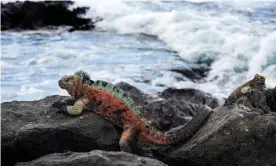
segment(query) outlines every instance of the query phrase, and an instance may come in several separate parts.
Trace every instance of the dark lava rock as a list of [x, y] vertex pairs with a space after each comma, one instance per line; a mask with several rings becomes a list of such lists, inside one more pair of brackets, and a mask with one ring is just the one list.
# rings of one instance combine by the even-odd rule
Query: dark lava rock
[[[37, 101], [21, 102], [10, 102], [2, 103], [2, 127], [2, 150], [3, 158], [2, 162], [8, 165], [18, 161], [28, 161], [47, 154], [55, 152], [63, 152], [64, 150], [79, 151], [87, 151], [99, 148], [105, 150], [119, 150], [118, 142], [120, 138], [121, 130], [114, 125], [95, 114], [86, 112], [80, 117], [74, 117], [66, 116], [62, 114], [56, 113], [57, 109], [50, 106], [55, 101], [61, 99], [70, 99], [70, 97], [51, 96]], [[126, 83], [120, 83], [116, 84], [138, 103], [145, 117], [158, 129], [165, 131], [177, 126], [186, 124], [194, 116], [200, 111], [200, 105], [186, 102], [182, 100], [171, 99], [167, 100], [163, 99], [157, 99], [143, 93], [136, 88]]]
[[[57, 109], [50, 106], [55, 100], [66, 100], [71, 97], [50, 96], [40, 100], [34, 101], [20, 101], [6, 102], [1, 104], [1, 118], [2, 124], [1, 128], [2, 132], [1, 138], [2, 142], [1, 149], [2, 165], [13, 165], [17, 162], [26, 162], [51, 153], [62, 153], [67, 151], [82, 152], [87, 152], [95, 149], [109, 151], [119, 151], [119, 141], [122, 130], [101, 117], [91, 112], [85, 112], [80, 116], [69, 116], [62, 114], [56, 113]], [[159, 147], [152, 150], [151, 153], [137, 153], [143, 156], [152, 156], [170, 165], [241, 165], [265, 165], [272, 166], [276, 161], [276, 113], [272, 112], [268, 114], [260, 114], [245, 107], [235, 107], [231, 109], [223, 107], [217, 107], [213, 113], [202, 127], [189, 141], [171, 146]], [[147, 104], [141, 106], [145, 108], [144, 112], [146, 116], [153, 116], [148, 118], [157, 124], [165, 118], [163, 126], [159, 124], [160, 127], [171, 128], [168, 124], [170, 119], [176, 123], [180, 123], [176, 117], [185, 119], [190, 112], [185, 112], [185, 108], [191, 107], [188, 102], [185, 104], [185, 98], [180, 100], [172, 98], [167, 94], [168, 99], [157, 100], [155, 99], [149, 101]], [[70, 161], [70, 157], [61, 161], [61, 157], [55, 157], [65, 155], [67, 154], [53, 154], [50, 161], [57, 159], [62, 162]], [[136, 93], [138, 98], [138, 91], [126, 85], [129, 89]], [[194, 114], [201, 110], [199, 108], [193, 107]], [[79, 165], [84, 160], [73, 160]], [[76, 156], [86, 156], [90, 153], [83, 153]], [[90, 161], [90, 157], [87, 157], [83, 162]], [[35, 161], [48, 162], [39, 159]], [[200, 106], [197, 102], [193, 104]], [[65, 163], [60, 165], [70, 165]], [[69, 155], [74, 155], [77, 153], [73, 153]]]
[[122, 131], [118, 127], [95, 114], [90, 112], [85, 112], [80, 116], [76, 117], [63, 115], [65, 114], [56, 113], [57, 109], [50, 106], [54, 101], [59, 100], [69, 99], [69, 97], [52, 96], [36, 101], [20, 101], [6, 102], [1, 104], [1, 149], [2, 165], [8, 166], [20, 161], [29, 161], [50, 153], [67, 151], [86, 152], [96, 149], [109, 150], [119, 150], [118, 142]]
[[69, 10], [68, 7], [74, 3], [71, 1], [48, 1], [34, 2], [26, 1], [22, 2], [16, 1], [18, 2], [12, 2], [4, 4], [1, 3], [1, 30], [16, 29], [36, 29], [41, 27], [50, 26], [71, 26], [70, 31], [77, 30], [86, 30], [94, 28], [92, 20], [85, 18], [81, 18], [80, 15], [85, 13], [90, 8], [86, 7], [80, 7]]
[[165, 164], [160, 161], [144, 157], [137, 156], [133, 154], [122, 152], [107, 152], [99, 150], [96, 150], [86, 153], [66, 152], [68, 153], [56, 153], [45, 156], [44, 156], [33, 161], [23, 163], [19, 163], [15, 165], [18, 166], [61, 166], [67, 165], [86, 166], [90, 166], [94, 165], [101, 166], [166, 166], [166, 164]]
[[160, 95], [161, 97], [167, 99], [172, 98], [170, 99], [184, 100], [182, 101], [190, 102], [196, 104], [205, 104], [212, 108], [215, 108], [219, 106], [220, 105], [219, 100], [211, 96], [211, 94], [203, 92], [203, 91], [195, 89], [191, 89], [187, 88], [188, 89], [181, 89], [169, 88], [160, 93]]
[[169, 100], [154, 101], [143, 107], [143, 114], [151, 123], [154, 127], [162, 131], [167, 131], [175, 127], [186, 124], [188, 122], [198, 113], [202, 110], [203, 105], [190, 103], [183, 100], [179, 100], [167, 99]]
[[276, 86], [275, 88], [266, 90], [264, 93], [266, 97], [266, 101], [268, 106], [270, 107], [271, 111], [276, 112]]
[[180, 165], [195, 166], [220, 165], [227, 166], [233, 166], [231, 165], [242, 166], [263, 165], [272, 166], [276, 164], [276, 113], [272, 112], [268, 114], [261, 115], [256, 112], [252, 112], [246, 108], [240, 108], [236, 107], [232, 110], [222, 107], [218, 107], [215, 112], [211, 114], [205, 125], [187, 142], [184, 144], [176, 145], [169, 148], [159, 149], [155, 154], [158, 159], [170, 165], [176, 166]]
[[195, 64], [197, 65], [191, 65], [187, 67], [181, 68], [182, 67], [178, 68], [176, 68], [169, 70], [177, 73], [179, 73], [190, 80], [194, 82], [198, 81], [207, 76], [208, 72], [210, 71], [210, 67], [209, 67], [206, 65], [199, 65]]

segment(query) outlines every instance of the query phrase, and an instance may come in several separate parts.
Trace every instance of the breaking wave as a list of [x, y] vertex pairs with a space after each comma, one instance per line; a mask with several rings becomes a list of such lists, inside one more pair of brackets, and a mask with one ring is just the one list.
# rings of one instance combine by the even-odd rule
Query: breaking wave
[[[52, 74], [48, 70], [58, 69], [61, 74], [69, 72], [68, 67], [72, 72], [79, 68], [89, 69], [89, 73], [95, 78], [102, 79], [113, 82], [126, 81], [135, 85], [140, 89], [144, 89], [145, 84], [140, 84], [124, 75], [129, 75], [143, 77], [152, 88], [162, 84], [167, 87], [186, 88], [197, 88], [221, 98], [227, 96], [231, 90], [257, 73], [263, 74], [267, 79], [267, 87], [276, 87], [276, 2], [230, 1], [226, 2], [214, 1], [210, 2], [200, 1], [194, 3], [187, 1], [168, 1], [164, 2], [156, 1], [100, 1], [96, 0], [88, 1], [81, 0], [74, 3], [75, 6], [89, 6], [91, 10], [83, 17], [100, 17], [104, 20], [96, 23], [96, 27], [100, 34], [96, 33], [94, 35], [105, 35], [109, 37], [107, 46], [105, 46], [107, 39], [102, 41], [88, 35], [94, 43], [89, 45], [91, 41], [64, 33], [50, 37], [49, 41], [59, 43], [59, 47], [53, 44], [45, 44], [55, 50], [47, 50], [37, 47], [45, 51], [45, 55], [33, 56], [27, 59], [21, 56], [23, 51], [35, 45], [21, 46], [21, 54], [11, 53], [11, 49], [19, 46], [15, 44], [6, 46], [3, 53], [9, 54], [9, 58], [20, 57], [23, 65], [40, 67], [41, 69], [35, 72], [30, 69], [29, 73], [34, 73], [44, 71]], [[204, 63], [212, 67], [204, 81], [196, 82], [176, 79], [175, 74], [159, 71], [153, 76], [146, 71], [162, 68], [160, 64], [155, 66], [151, 63], [142, 63], [139, 69], [133, 64], [128, 64], [128, 58], [121, 59], [126, 64], [118, 68], [106, 71], [95, 72], [96, 68], [101, 69], [101, 64], [95, 64], [95, 68], [91, 66], [90, 62], [115, 61], [121, 61], [110, 57], [103, 60], [96, 55], [105, 55], [109, 53], [103, 53], [106, 48], [120, 45], [118, 53], [122, 57], [131, 56], [139, 59], [140, 53], [133, 53], [129, 43], [141, 50], [149, 49], [147, 45], [156, 50], [150, 54], [155, 58], [175, 55], [168, 53], [163, 53], [168, 49], [175, 51], [185, 61], [200, 64]], [[28, 90], [35, 95], [39, 92], [41, 96], [45, 95], [43, 85], [39, 86], [35, 84], [26, 87], [27, 82], [23, 82], [19, 90], [24, 91]], [[140, 46], [141, 42], [136, 38], [134, 43], [130, 37], [137, 34], [146, 36], [154, 39], [149, 39]], [[4, 59], [1, 64], [4, 69], [16, 68], [16, 64]], [[174, 66], [175, 58], [163, 61], [162, 65], [167, 69]], [[11, 93], [6, 92], [6, 98], [14, 99]], [[47, 81], [46, 86], [51, 84], [55, 81]], [[65, 49], [73, 47], [77, 48], [74, 50]], [[109, 34], [118, 34], [113, 41], [114, 35]], [[51, 93], [55, 90], [47, 88]], [[147, 64], [152, 66], [146, 68]], [[9, 76], [4, 75], [5, 79]]]

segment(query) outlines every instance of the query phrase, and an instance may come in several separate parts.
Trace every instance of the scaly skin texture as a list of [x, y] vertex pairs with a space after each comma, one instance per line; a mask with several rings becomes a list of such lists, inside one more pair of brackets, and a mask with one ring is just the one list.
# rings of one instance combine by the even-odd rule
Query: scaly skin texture
[[210, 107], [204, 106], [201, 112], [196, 115], [195, 118], [182, 128], [172, 132], [161, 132], [152, 127], [141, 114], [139, 110], [131, 99], [127, 97], [123, 91], [111, 84], [103, 81], [97, 81], [95, 82], [91, 80], [88, 74], [82, 71], [77, 71], [74, 75], [64, 76], [59, 80], [59, 85], [61, 89], [66, 89], [69, 94], [74, 97], [76, 101], [73, 106], [67, 106], [57, 101], [54, 105], [57, 106], [66, 113], [73, 115], [80, 115], [85, 110], [92, 111], [112, 122], [116, 124], [123, 129], [123, 131], [119, 143], [121, 151], [131, 152], [130, 144], [136, 136], [140, 142], [148, 144], [163, 145], [167, 145], [176, 143], [186, 141], [196, 133], [208, 117], [213, 112]]
[[265, 90], [266, 86], [265, 85], [265, 77], [261, 75], [257, 74], [255, 74], [254, 78], [248, 81], [237, 88], [229, 95], [224, 104], [224, 105], [228, 105], [232, 103], [237, 101], [240, 97], [245, 96], [252, 93], [254, 91], [261, 91]]

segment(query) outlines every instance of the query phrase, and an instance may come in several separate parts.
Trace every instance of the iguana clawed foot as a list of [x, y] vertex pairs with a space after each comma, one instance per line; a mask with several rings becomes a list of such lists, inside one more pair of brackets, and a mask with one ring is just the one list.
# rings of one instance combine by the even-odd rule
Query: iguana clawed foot
[[69, 98], [62, 101], [68, 105], [74, 105], [74, 104], [76, 101], [77, 100], [73, 98]]
[[53, 107], [59, 108], [58, 109], [57, 113], [61, 113], [68, 114], [67, 107], [69, 105], [74, 105], [74, 104], [76, 100], [74, 98], [71, 98], [63, 100], [58, 100], [53, 103], [52, 106]]
[[52, 107], [54, 107], [58, 108], [57, 114], [58, 113], [68, 114], [67, 109], [67, 104], [63, 101], [58, 101], [60, 100], [56, 101], [52, 104]]

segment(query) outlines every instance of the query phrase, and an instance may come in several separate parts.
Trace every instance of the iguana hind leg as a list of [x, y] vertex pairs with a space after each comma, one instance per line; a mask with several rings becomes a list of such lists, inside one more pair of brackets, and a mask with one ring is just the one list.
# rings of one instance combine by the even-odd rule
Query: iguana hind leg
[[131, 144], [134, 138], [137, 133], [137, 131], [136, 127], [130, 124], [125, 124], [124, 127], [124, 129], [119, 142], [120, 150], [123, 151], [131, 153]]

